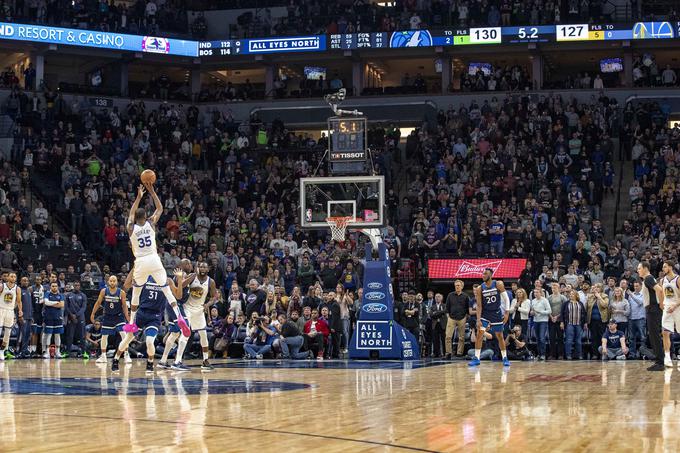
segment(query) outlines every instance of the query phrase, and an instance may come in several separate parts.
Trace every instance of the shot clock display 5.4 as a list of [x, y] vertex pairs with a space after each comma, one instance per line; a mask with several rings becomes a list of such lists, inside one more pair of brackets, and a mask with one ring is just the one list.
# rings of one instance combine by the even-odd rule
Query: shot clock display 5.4
[[333, 117], [328, 120], [330, 139], [330, 161], [357, 161], [366, 159], [366, 118], [351, 118]]

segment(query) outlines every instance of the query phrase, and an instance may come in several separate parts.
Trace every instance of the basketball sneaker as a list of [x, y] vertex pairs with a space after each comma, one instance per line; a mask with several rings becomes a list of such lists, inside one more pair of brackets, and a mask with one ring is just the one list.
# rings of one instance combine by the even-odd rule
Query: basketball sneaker
[[129, 364], [133, 362], [132, 361], [131, 359], [128, 351], [127, 350], [124, 354], [124, 362], [125, 364]]
[[106, 364], [108, 361], [105, 353], [103, 353], [97, 358], [96, 363], [101, 363]]
[[146, 373], [149, 374], [153, 374], [154, 370], [154, 366], [153, 362], [146, 361]]
[[162, 369], [165, 370], [170, 369], [171, 367], [167, 362], [163, 362], [161, 361], [157, 363], [156, 368]]
[[45, 352], [42, 356], [43, 359], [50, 359], [51, 357], [49, 352]]
[[468, 362], [468, 366], [470, 367], [474, 367], [479, 366], [481, 362], [480, 362], [479, 358], [475, 357], [474, 357]]
[[503, 359], [503, 365], [504, 367], [508, 367], [510, 366], [510, 362], [508, 358], [506, 357], [504, 358]]
[[116, 359], [114, 356], [114, 360], [113, 358], [112, 362], [111, 372], [115, 372], [119, 371], [119, 359]]
[[206, 360], [208, 359], [204, 360], [201, 366], [201, 371], [213, 371], [214, 369], [214, 367], [210, 364], [208, 360]]
[[664, 359], [664, 366], [667, 368], [673, 368], [673, 363], [671, 359]]
[[171, 367], [172, 370], [182, 372], [187, 372], [191, 370], [181, 362], [177, 362], [179, 363], [174, 363]]

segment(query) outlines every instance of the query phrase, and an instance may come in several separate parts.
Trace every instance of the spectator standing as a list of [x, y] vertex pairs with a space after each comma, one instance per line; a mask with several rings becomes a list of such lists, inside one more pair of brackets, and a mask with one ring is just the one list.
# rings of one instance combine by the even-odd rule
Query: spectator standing
[[567, 361], [573, 358], [580, 360], [582, 357], [582, 338], [583, 330], [586, 326], [586, 310], [580, 299], [577, 291], [573, 290], [569, 294], [569, 301], [563, 304], [561, 315], [561, 327], [564, 331], [565, 335], [565, 357]]
[[611, 314], [611, 318], [615, 320], [617, 324], [617, 328], [625, 334], [628, 328], [628, 320], [631, 312], [629, 303], [625, 296], [622, 287], [617, 287], [611, 292], [609, 305]]
[[454, 291], [448, 294], [446, 302], [446, 310], [448, 317], [446, 328], [445, 342], [446, 358], [450, 359], [452, 355], [452, 344], [454, 332], [456, 330], [458, 338], [456, 356], [463, 357], [465, 350], [465, 335], [469, 302], [469, 297], [463, 292], [464, 284], [462, 280], [456, 280], [454, 284]]
[[561, 315], [563, 305], [568, 301], [567, 297], [560, 293], [560, 285], [557, 283], [551, 283], [552, 293], [547, 297], [550, 304], [551, 310], [548, 327], [549, 331], [550, 351], [550, 357], [556, 360], [562, 358], [564, 354], [564, 332], [561, 326], [562, 322]]
[[599, 357], [599, 343], [609, 319], [609, 300], [603, 292], [602, 284], [598, 283], [593, 285], [587, 300], [587, 321], [591, 339], [592, 352], [594, 356]]
[[531, 302], [531, 315], [533, 315], [538, 352], [538, 360], [543, 361], [546, 359], [546, 344], [549, 318], [552, 312], [551, 306], [548, 300], [544, 295], [543, 289], [536, 289], [534, 292], [534, 298]]
[[645, 334], [646, 330], [646, 320], [644, 302], [644, 297], [642, 293], [642, 285], [640, 281], [633, 282], [633, 292], [629, 289], [627, 293], [630, 310], [630, 315], [628, 331], [629, 332], [627, 336], [630, 350], [630, 358], [638, 358], [638, 340], [640, 345], [644, 345], [646, 338]]
[[442, 357], [442, 351], [446, 350], [445, 344], [447, 320], [448, 316], [445, 304], [443, 302], [443, 295], [438, 292], [435, 296], [435, 301], [430, 312], [430, 318], [432, 319], [433, 327], [433, 357]]

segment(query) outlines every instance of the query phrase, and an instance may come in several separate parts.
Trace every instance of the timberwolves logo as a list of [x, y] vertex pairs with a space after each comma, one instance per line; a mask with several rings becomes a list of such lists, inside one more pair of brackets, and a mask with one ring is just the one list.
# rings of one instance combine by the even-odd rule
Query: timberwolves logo
[[633, 28], [633, 39], [669, 39], [674, 37], [673, 28], [669, 22], [637, 22]]
[[165, 38], [155, 37], [143, 37], [142, 44], [142, 51], [146, 52], [166, 54], [169, 53], [170, 47], [169, 41]]
[[393, 33], [390, 40], [390, 47], [394, 48], [411, 47], [421, 47], [432, 46], [432, 37], [429, 31], [425, 30], [412, 30], [408, 31], [401, 31]]

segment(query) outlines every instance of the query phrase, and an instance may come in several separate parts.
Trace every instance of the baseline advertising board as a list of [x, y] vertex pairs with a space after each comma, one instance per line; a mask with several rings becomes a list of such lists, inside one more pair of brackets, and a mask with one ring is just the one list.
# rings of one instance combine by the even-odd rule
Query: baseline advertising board
[[194, 57], [198, 56], [198, 42], [161, 37], [123, 34], [97, 31], [11, 23], [0, 23], [0, 40], [11, 40], [26, 41], [38, 43], [55, 44], [113, 50], [139, 52]]
[[526, 267], [527, 259], [511, 259], [490, 258], [486, 259], [432, 259], [428, 260], [428, 279], [435, 280], [472, 279], [481, 279], [485, 269], [490, 268], [494, 272], [493, 277], [500, 279], [518, 279], [521, 273]]

